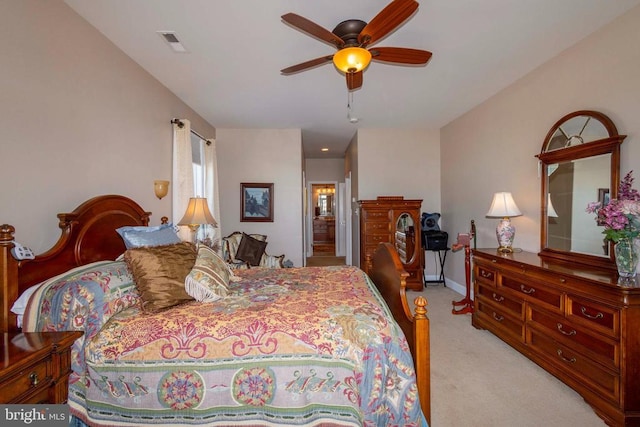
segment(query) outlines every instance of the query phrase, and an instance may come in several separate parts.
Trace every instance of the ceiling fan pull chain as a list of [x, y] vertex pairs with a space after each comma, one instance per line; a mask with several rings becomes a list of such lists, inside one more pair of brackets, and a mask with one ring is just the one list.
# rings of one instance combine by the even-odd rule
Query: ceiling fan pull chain
[[353, 107], [353, 93], [352, 91], [348, 91], [347, 113], [347, 117], [350, 123], [357, 123], [359, 119], [356, 117], [352, 115]]

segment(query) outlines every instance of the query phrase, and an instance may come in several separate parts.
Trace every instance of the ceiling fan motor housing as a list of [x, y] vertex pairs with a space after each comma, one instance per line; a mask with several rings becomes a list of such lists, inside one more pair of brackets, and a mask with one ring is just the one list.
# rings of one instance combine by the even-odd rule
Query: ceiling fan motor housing
[[353, 19], [343, 21], [336, 26], [332, 32], [336, 35], [340, 37], [344, 42], [344, 47], [359, 46], [360, 44], [358, 41], [358, 36], [367, 24], [367, 23], [361, 20]]

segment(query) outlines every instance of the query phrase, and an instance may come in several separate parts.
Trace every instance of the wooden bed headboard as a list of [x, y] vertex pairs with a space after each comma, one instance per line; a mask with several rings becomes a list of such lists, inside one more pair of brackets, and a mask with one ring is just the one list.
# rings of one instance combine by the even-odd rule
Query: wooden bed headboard
[[1, 306], [0, 330], [5, 331], [17, 330], [16, 318], [10, 311], [11, 306], [20, 294], [29, 287], [42, 281], [62, 273], [72, 268], [100, 260], [113, 260], [126, 250], [123, 241], [115, 229], [124, 226], [148, 226], [150, 213], [141, 208], [137, 203], [127, 197], [116, 195], [105, 195], [93, 198], [83, 203], [70, 213], [58, 214], [61, 236], [53, 247], [32, 260], [16, 261], [11, 254], [15, 229], [11, 225], [5, 224], [0, 226], [0, 290]]

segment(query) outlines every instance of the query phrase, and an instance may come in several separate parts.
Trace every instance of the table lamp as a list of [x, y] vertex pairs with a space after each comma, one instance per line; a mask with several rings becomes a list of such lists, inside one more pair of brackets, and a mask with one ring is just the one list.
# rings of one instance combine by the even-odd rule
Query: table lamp
[[217, 227], [217, 223], [209, 209], [206, 198], [193, 197], [189, 199], [189, 204], [183, 217], [177, 225], [187, 225], [191, 231], [191, 241], [195, 243], [195, 236], [201, 224], [210, 224], [214, 227]]
[[498, 192], [494, 194], [491, 206], [486, 216], [489, 217], [498, 217], [502, 218], [496, 229], [496, 233], [499, 245], [498, 252], [511, 253], [513, 252], [512, 246], [515, 235], [515, 227], [511, 224], [510, 217], [520, 216], [522, 214], [515, 203], [510, 192]]

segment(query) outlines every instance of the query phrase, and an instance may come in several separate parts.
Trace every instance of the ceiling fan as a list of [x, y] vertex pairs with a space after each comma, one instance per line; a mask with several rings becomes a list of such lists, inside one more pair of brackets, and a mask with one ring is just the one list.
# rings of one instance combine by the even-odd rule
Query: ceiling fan
[[414, 0], [394, 0], [381, 11], [368, 23], [355, 19], [346, 20], [338, 24], [333, 31], [329, 31], [317, 24], [303, 17], [293, 13], [289, 13], [282, 16], [283, 21], [296, 28], [335, 47], [338, 51], [332, 55], [328, 55], [285, 68], [280, 73], [287, 75], [302, 71], [331, 62], [341, 71], [345, 73], [348, 90], [352, 91], [361, 87], [363, 82], [363, 71], [369, 64], [372, 59], [379, 61], [396, 64], [422, 65], [427, 63], [433, 54], [428, 51], [407, 48], [391, 47], [367, 48], [375, 43], [393, 31], [412, 15], [418, 8], [418, 2]]

